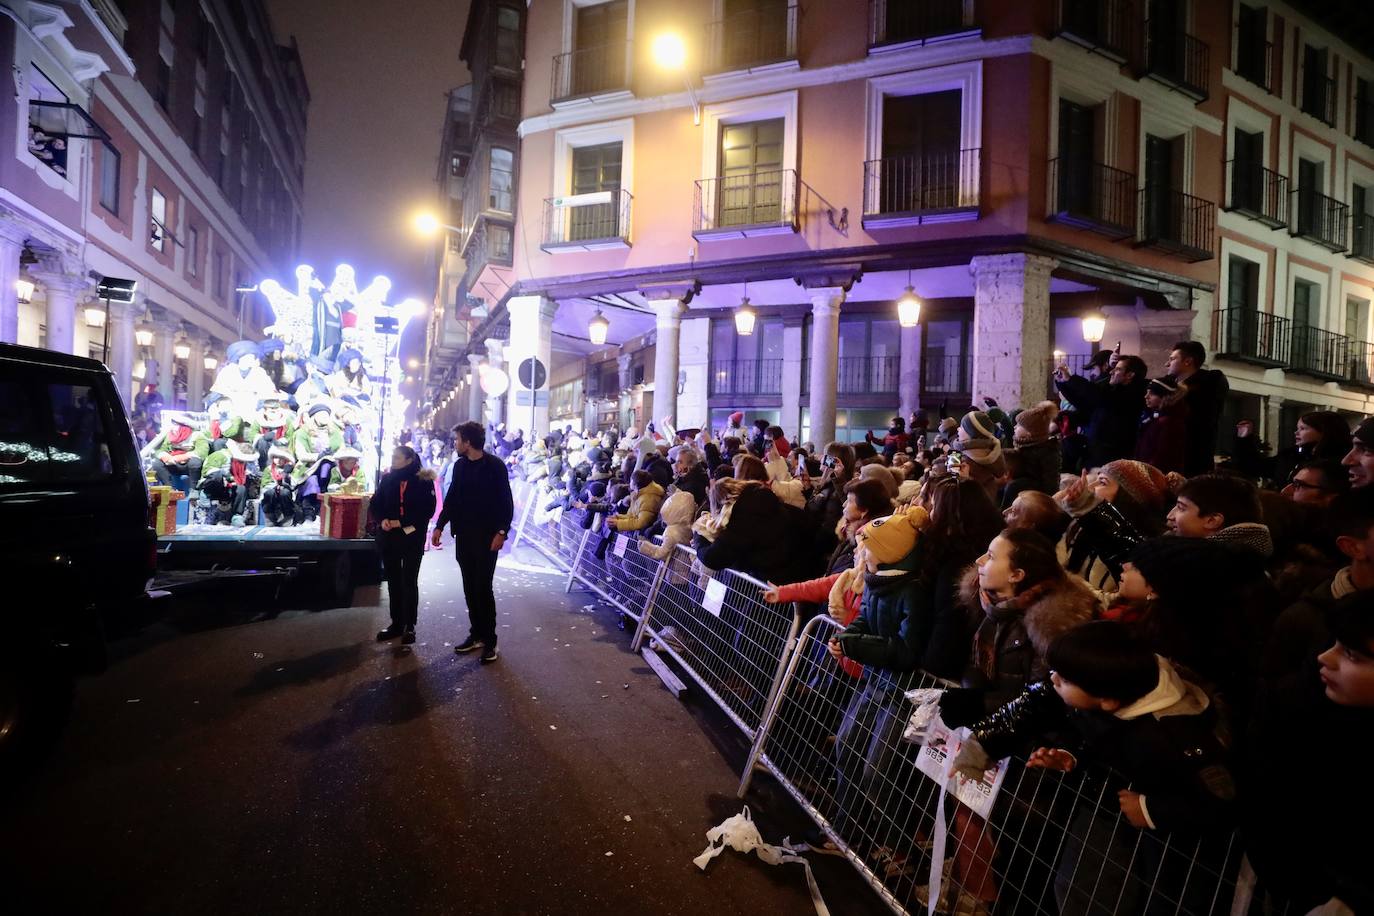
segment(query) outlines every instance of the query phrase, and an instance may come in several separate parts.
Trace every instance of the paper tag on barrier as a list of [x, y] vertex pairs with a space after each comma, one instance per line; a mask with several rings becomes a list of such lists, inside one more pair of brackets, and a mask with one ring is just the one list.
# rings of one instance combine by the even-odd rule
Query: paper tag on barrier
[[724, 581], [717, 579], [709, 579], [706, 585], [702, 604], [703, 608], [715, 616], [720, 616], [727, 590]]
[[625, 554], [626, 546], [629, 539], [626, 535], [619, 533], [615, 535], [615, 541], [613, 553], [615, 557], [623, 558]]

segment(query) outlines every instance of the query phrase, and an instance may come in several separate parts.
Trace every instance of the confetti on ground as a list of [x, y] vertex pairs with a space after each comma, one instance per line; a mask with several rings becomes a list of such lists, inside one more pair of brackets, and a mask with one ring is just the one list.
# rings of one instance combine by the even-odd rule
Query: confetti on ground
[[256, 659], [261, 659], [265, 657], [263, 653], [259, 652], [254, 652], [252, 656]]
[[557, 727], [553, 725], [551, 725], [549, 726], [551, 730], [557, 730]]
[[141, 699], [137, 698], [133, 698], [131, 699], [127, 699], [126, 702], [132, 704], [141, 702]]
[[284, 671], [284, 667], [279, 667], [274, 670], [278, 673]]
[[627, 815], [624, 816], [624, 821], [627, 822], [631, 822], [632, 820], [631, 816]]
[[614, 855], [612, 851], [608, 851], [604, 854], [605, 856], [606, 857], [611, 857]]

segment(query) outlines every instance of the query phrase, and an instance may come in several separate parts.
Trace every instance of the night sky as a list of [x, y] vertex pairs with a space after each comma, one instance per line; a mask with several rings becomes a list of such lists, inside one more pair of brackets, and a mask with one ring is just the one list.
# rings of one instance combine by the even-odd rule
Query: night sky
[[[460, 0], [266, 0], [279, 43], [297, 38], [311, 96], [308, 124], [302, 261], [315, 267], [327, 283], [337, 262], [353, 264], [361, 286], [379, 272], [393, 279], [392, 301], [412, 296], [430, 304], [434, 292], [428, 245], [413, 234], [408, 220], [420, 206], [432, 207], [437, 193], [435, 179], [447, 90], [470, 80], [458, 55], [468, 4]], [[407, 351], [415, 352], [414, 334], [406, 335]]]

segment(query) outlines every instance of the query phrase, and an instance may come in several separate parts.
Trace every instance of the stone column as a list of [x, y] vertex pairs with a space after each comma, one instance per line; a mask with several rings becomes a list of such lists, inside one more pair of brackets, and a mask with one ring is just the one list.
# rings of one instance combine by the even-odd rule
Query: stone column
[[688, 307], [685, 301], [675, 298], [653, 301], [656, 314], [656, 343], [654, 369], [654, 418], [649, 418], [656, 422], [664, 417], [671, 417], [675, 429], [679, 424], [677, 403], [680, 360], [680, 344], [682, 316], [686, 313]]
[[470, 365], [471, 376], [467, 383], [468, 389], [467, 420], [483, 423], [483, 396], [479, 381], [480, 375], [479, 370], [483, 358], [478, 354], [470, 354], [466, 357]]
[[[174, 351], [175, 335], [180, 328], [179, 322], [164, 319], [154, 321], [151, 327], [154, 333], [153, 349], [158, 368], [156, 383], [168, 409], [172, 408], [175, 401], [174, 391], [175, 357]], [[155, 380], [146, 377], [145, 382]]]
[[28, 233], [21, 224], [7, 219], [0, 219], [0, 343], [18, 343], [18, 303], [16, 283], [20, 276], [20, 258]]
[[31, 270], [32, 276], [43, 285], [46, 299], [46, 349], [68, 354], [73, 353], [75, 337], [76, 303], [90, 284], [79, 262], [65, 257], [58, 257], [42, 260], [36, 269]]
[[[1195, 339], [1193, 333], [1194, 320], [1198, 313], [1190, 309], [1169, 309], [1153, 310], [1138, 305], [1135, 316], [1139, 331], [1139, 355], [1146, 363], [1151, 375], [1156, 377], [1164, 374], [1168, 357], [1175, 343], [1184, 340]], [[1104, 338], [1103, 346], [1110, 346]]]
[[187, 383], [186, 406], [188, 411], [198, 411], [203, 408], [204, 392], [204, 369], [205, 341], [199, 334], [192, 334], [187, 337], [186, 343], [190, 346], [190, 355], [187, 361]]
[[913, 413], [919, 409], [922, 355], [923, 351], [923, 328], [919, 325], [911, 328], [901, 328], [900, 333], [899, 386], [899, 412], [903, 418], [909, 420]]
[[[510, 430], [524, 430], [529, 437], [546, 435], [548, 431], [548, 398], [552, 348], [552, 325], [559, 303], [546, 297], [533, 295], [512, 297], [507, 306], [510, 317], [511, 335], [506, 354], [511, 380], [510, 396], [507, 401], [506, 423]], [[544, 378], [537, 388], [526, 387], [519, 378], [520, 366], [533, 357], [544, 367]], [[539, 404], [541, 392], [544, 402]], [[531, 383], [541, 380], [532, 378]]]
[[[502, 353], [507, 342], [492, 338], [485, 341], [488, 352], [488, 364], [490, 368], [499, 369], [504, 369]], [[504, 395], [486, 397], [488, 420], [494, 425], [504, 420], [503, 400]]]
[[841, 287], [810, 289], [813, 316], [810, 353], [809, 378], [810, 439], [819, 451], [835, 438], [835, 425], [838, 358], [838, 323], [845, 292]]
[[617, 357], [618, 383], [618, 393], [623, 394], [629, 390], [632, 386], [632, 375], [633, 355], [628, 353], [624, 353]]
[[804, 319], [799, 316], [784, 319], [783, 360], [781, 383], [781, 426], [786, 434], [800, 443], [801, 397], [802, 382], [801, 371], [803, 360], [803, 331]]
[[974, 301], [973, 366], [972, 393], [977, 403], [991, 396], [1006, 410], [1030, 406], [1044, 398], [1048, 389], [1048, 368], [1050, 356], [1049, 287], [1050, 273], [1059, 263], [1052, 258], [1022, 253], [973, 257], [970, 264], [975, 290]]
[[710, 318], [688, 318], [683, 320], [679, 333], [679, 372], [686, 375], [686, 383], [677, 399], [678, 415], [675, 419], [675, 428], [705, 428], [710, 426], [708, 404], [708, 370], [710, 327]]
[[137, 320], [142, 308], [132, 303], [111, 301], [109, 311], [110, 350], [107, 363], [116, 379], [116, 383], [127, 407], [132, 407], [134, 392], [134, 380], [132, 376], [136, 353], [135, 329]]

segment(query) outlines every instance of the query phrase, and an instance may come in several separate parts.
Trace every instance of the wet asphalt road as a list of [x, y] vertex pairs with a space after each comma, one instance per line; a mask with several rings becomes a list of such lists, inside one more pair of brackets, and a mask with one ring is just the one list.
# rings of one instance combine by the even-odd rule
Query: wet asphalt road
[[[71, 722], [42, 772], [0, 800], [0, 881], [6, 913], [230, 913], [721, 914], [814, 912], [800, 866], [770, 866], [727, 850], [702, 874], [690, 861], [706, 846], [705, 831], [741, 808], [734, 791], [748, 747], [741, 733], [701, 697], [676, 700], [629, 647], [615, 612], [581, 591], [565, 597], [562, 577], [541, 572], [537, 553], [504, 555], [497, 580], [502, 659], [490, 667], [451, 651], [467, 630], [459, 574], [450, 550], [426, 555], [418, 643], [410, 651], [372, 639], [385, 620], [384, 589], [359, 588], [352, 608], [258, 613], [265, 599], [238, 591], [175, 601], [163, 621], [117, 643], [109, 671], [79, 684]], [[844, 861], [813, 856], [821, 891], [836, 916], [889, 912]], [[748, 801], [767, 841], [799, 836], [809, 822], [767, 779], [758, 779]]]

